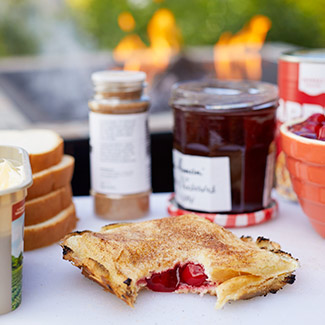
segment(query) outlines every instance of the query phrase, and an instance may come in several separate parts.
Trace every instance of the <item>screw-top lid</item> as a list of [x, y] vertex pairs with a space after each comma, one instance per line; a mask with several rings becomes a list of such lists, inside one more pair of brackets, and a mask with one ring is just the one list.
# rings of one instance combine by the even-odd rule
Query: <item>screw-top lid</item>
[[186, 110], [201, 110], [210, 112], [216, 110], [229, 110], [249, 108], [252, 109], [261, 109], [276, 105], [278, 93], [276, 86], [269, 83], [254, 81], [232, 81], [210, 80], [203, 80], [201, 81], [192, 81], [175, 84], [172, 89], [172, 93], [170, 101], [170, 106], [186, 107]]
[[100, 71], [93, 73], [91, 77], [95, 87], [95, 91], [119, 91], [124, 90], [133, 91], [141, 89], [144, 85], [146, 78], [146, 73], [141, 71], [131, 71], [109, 70]]
[[170, 216], [177, 216], [192, 213], [202, 217], [222, 226], [228, 228], [234, 228], [250, 226], [259, 224], [267, 221], [276, 217], [278, 212], [278, 203], [274, 200], [265, 208], [261, 210], [253, 212], [243, 213], [228, 214], [222, 213], [207, 213], [195, 212], [188, 210], [179, 208], [175, 200], [173, 193], [168, 204], [167, 210]]
[[304, 49], [300, 50], [296, 50], [283, 53], [280, 58], [282, 60], [293, 62], [299, 62], [320, 63], [325, 63], [325, 49]]

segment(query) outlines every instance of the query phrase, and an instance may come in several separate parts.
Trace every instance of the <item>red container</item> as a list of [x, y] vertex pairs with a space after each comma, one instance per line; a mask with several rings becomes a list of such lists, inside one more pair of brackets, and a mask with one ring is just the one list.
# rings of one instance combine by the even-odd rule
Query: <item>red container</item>
[[300, 118], [304, 119], [315, 113], [324, 113], [325, 103], [325, 49], [315, 49], [313, 50], [304, 50], [289, 52], [282, 55], [279, 61], [278, 75], [279, 97], [280, 99], [277, 114], [277, 133], [276, 137], [277, 145], [276, 176], [276, 187], [278, 192], [286, 198], [294, 200], [296, 199], [295, 193], [293, 192], [288, 172], [285, 166], [285, 161], [284, 154], [281, 147], [279, 128], [283, 123]]

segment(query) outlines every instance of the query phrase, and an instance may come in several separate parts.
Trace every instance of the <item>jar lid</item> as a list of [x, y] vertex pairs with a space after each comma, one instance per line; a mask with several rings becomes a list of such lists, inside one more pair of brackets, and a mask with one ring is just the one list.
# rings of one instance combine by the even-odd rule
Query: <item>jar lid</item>
[[296, 50], [283, 53], [283, 54], [280, 59], [283, 60], [293, 62], [298, 62], [319, 63], [325, 63], [325, 49], [303, 49], [301, 50]]
[[191, 81], [178, 83], [173, 86], [170, 102], [171, 106], [186, 107], [187, 110], [207, 110], [210, 112], [214, 110], [228, 110], [248, 108], [253, 109], [261, 109], [276, 105], [278, 93], [276, 86], [269, 83], [256, 81], [225, 81], [214, 79], [211, 80]]
[[167, 210], [170, 216], [178, 216], [186, 214], [195, 214], [199, 216], [209, 220], [226, 228], [235, 228], [251, 226], [263, 223], [268, 221], [276, 217], [278, 212], [278, 204], [276, 200], [272, 199], [271, 203], [264, 209], [258, 211], [245, 213], [232, 214], [228, 214], [208, 213], [195, 212], [188, 210], [179, 208], [174, 198], [174, 194], [172, 194], [169, 200]]
[[146, 78], [146, 73], [141, 71], [134, 71], [112, 70], [105, 70], [103, 71], [99, 71], [92, 74], [91, 78], [95, 87], [95, 90], [100, 91], [110, 91], [129, 90], [129, 91], [141, 89], [144, 85]]

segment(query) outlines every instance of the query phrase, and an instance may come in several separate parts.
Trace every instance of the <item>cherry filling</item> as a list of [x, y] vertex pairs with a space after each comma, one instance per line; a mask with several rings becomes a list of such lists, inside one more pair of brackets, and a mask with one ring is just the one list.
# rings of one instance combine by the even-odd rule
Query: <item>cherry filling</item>
[[204, 274], [204, 269], [201, 265], [190, 263], [188, 263], [182, 268], [180, 276], [181, 282], [185, 283], [192, 286], [200, 286], [206, 281], [207, 277], [205, 273]]
[[146, 279], [147, 285], [147, 287], [153, 291], [164, 292], [172, 292], [176, 290], [178, 288], [179, 284], [179, 271], [177, 267], [174, 267], [176, 268], [170, 270], [159, 273], [156, 273], [152, 275], [149, 279]]
[[294, 133], [298, 135], [303, 137], [325, 141], [325, 117], [323, 114], [317, 113], [312, 115], [302, 123], [296, 124], [290, 127], [289, 130]]
[[171, 292], [177, 290], [180, 284], [186, 284], [191, 286], [198, 287], [202, 285], [206, 282], [207, 278], [206, 274], [204, 273], [204, 269], [201, 265], [192, 263], [188, 263], [181, 267], [177, 265], [172, 269], [159, 273], [154, 273], [150, 278], [146, 278], [147, 287], [153, 291], [164, 292]]

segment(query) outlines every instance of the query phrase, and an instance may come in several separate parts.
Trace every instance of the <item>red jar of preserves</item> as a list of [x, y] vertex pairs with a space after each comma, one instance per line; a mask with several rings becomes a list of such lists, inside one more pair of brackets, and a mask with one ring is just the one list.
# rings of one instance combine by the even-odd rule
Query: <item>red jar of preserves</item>
[[177, 84], [173, 87], [170, 101], [174, 114], [174, 145], [173, 152], [175, 199], [179, 206], [188, 210], [212, 213], [218, 212], [231, 213], [241, 213], [261, 210], [269, 205], [271, 199], [270, 194], [273, 183], [275, 148], [274, 142], [275, 128], [275, 119], [277, 104], [277, 86], [261, 82], [208, 80], [210, 81], [191, 81]]

